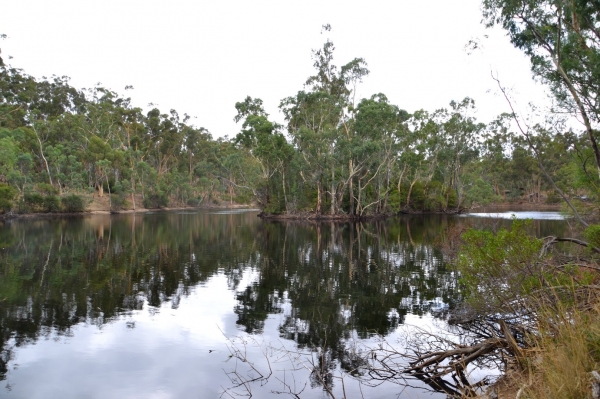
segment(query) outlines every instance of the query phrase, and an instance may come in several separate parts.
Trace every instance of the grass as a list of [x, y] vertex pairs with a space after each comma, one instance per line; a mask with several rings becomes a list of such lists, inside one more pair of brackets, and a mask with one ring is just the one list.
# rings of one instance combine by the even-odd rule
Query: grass
[[539, 351], [532, 355], [529, 364], [529, 381], [520, 398], [541, 399], [578, 399], [591, 398], [591, 379], [590, 372], [597, 369], [600, 362], [600, 304], [596, 304], [592, 309], [571, 311], [564, 309], [558, 313], [545, 309], [547, 313], [540, 316], [539, 336], [535, 338]]

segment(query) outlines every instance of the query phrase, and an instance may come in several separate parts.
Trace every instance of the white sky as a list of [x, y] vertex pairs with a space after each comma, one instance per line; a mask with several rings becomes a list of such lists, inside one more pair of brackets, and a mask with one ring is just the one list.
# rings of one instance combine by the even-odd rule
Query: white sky
[[[76, 88], [91, 87], [97, 83], [132, 98], [133, 104], [146, 109], [151, 101], [166, 113], [172, 108], [196, 117], [192, 124], [209, 129], [214, 137], [234, 136], [241, 127], [233, 122], [235, 103], [248, 95], [263, 99], [268, 113], [281, 123], [283, 119], [277, 108], [281, 99], [296, 93], [313, 72], [311, 53], [329, 38], [336, 44], [335, 63], [340, 66], [358, 56], [368, 61], [371, 74], [358, 89], [358, 97], [366, 97], [382, 91], [394, 104], [410, 112], [422, 108], [431, 111], [468, 96], [475, 99], [480, 121], [487, 122], [499, 113], [509, 111], [489, 72], [498, 73], [503, 85], [513, 89], [513, 94], [522, 110], [530, 100], [538, 105], [548, 104], [543, 88], [532, 81], [527, 59], [511, 45], [502, 31], [481, 26], [480, 0], [365, 1], [264, 1], [102, 0], [4, 0], [0, 17], [0, 32], [10, 37], [0, 43], [4, 60], [34, 76], [68, 75]], [[468, 56], [465, 46], [473, 37], [482, 40], [483, 48]], [[324, 23], [331, 23], [333, 31], [319, 34]], [[124, 91], [125, 85], [133, 85], [134, 91]]]

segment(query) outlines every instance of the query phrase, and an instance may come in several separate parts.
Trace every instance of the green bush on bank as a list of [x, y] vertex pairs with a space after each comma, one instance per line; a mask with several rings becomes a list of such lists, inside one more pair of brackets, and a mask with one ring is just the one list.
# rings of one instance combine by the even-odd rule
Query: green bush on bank
[[71, 194], [62, 198], [61, 201], [64, 212], [82, 212], [85, 210], [85, 206], [83, 198], [75, 194]]
[[471, 229], [462, 236], [464, 243], [459, 254], [458, 265], [461, 280], [467, 299], [472, 306], [482, 312], [494, 311], [506, 308], [510, 301], [506, 298], [514, 298], [525, 294], [532, 288], [523, 283], [529, 279], [540, 277], [540, 263], [537, 258], [542, 246], [542, 241], [529, 235], [526, 230], [527, 222], [514, 220], [510, 230], [501, 229], [496, 233], [489, 231]]
[[127, 200], [125, 195], [121, 193], [117, 194], [113, 194], [111, 197], [111, 211], [119, 211], [127, 209], [129, 207], [129, 203]]
[[15, 189], [8, 185], [1, 182], [0, 187], [0, 213], [4, 213], [10, 211], [12, 207], [12, 201], [16, 193]]
[[163, 193], [155, 193], [149, 195], [144, 198], [143, 203], [144, 207], [149, 209], [156, 208], [163, 208], [168, 206], [169, 201], [167, 195]]
[[[590, 372], [598, 369], [600, 358], [600, 297], [598, 293], [598, 260], [587, 248], [583, 251], [589, 263], [578, 261], [580, 256], [555, 258], [553, 254], [548, 254], [543, 241], [528, 234], [526, 230], [527, 222], [514, 220], [511, 229], [501, 229], [497, 232], [470, 230], [462, 236], [464, 243], [459, 253], [458, 267], [465, 297], [473, 312], [473, 318], [490, 317], [494, 320], [509, 320], [522, 335], [521, 348], [531, 350], [523, 351], [519, 362], [522, 366], [522, 378], [531, 381], [522, 388], [523, 397], [535, 399], [558, 398], [591, 398]], [[589, 244], [596, 247], [600, 244], [600, 225], [592, 225], [583, 233]]]
[[80, 195], [72, 194], [63, 197], [59, 197], [56, 195], [42, 195], [36, 192], [33, 193], [26, 193], [23, 197], [23, 199], [16, 204], [16, 212], [21, 213], [66, 213], [85, 212], [85, 201]]
[[46, 212], [51, 213], [57, 213], [62, 211], [60, 198], [54, 195], [49, 195], [44, 198], [43, 205], [44, 207]]

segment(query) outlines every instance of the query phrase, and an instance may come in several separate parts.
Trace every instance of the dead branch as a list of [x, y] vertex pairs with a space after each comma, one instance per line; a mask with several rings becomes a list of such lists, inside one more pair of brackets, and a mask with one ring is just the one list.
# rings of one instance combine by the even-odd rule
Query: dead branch
[[543, 237], [544, 243], [539, 256], [541, 259], [546, 253], [549, 247], [559, 242], [569, 242], [588, 248], [592, 251], [596, 253], [600, 253], [600, 248], [594, 247], [588, 243], [584, 241], [578, 239], [572, 238], [567, 238], [569, 237], [564, 238], [553, 236], [549, 236], [544, 238]]

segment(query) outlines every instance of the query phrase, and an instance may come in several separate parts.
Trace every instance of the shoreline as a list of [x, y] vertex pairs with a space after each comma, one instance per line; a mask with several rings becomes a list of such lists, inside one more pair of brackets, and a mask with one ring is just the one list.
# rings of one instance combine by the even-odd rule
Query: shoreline
[[[558, 211], [562, 209], [561, 204], [521, 203], [500, 203], [498, 204], [480, 205], [469, 208], [464, 208], [453, 210], [430, 212], [425, 212], [409, 210], [400, 210], [396, 213], [389, 213], [362, 215], [339, 214], [335, 215], [325, 214], [318, 215], [311, 212], [304, 212], [292, 214], [267, 214], [260, 212], [257, 216], [263, 220], [328, 221], [352, 221], [379, 220], [400, 215], [450, 215], [463, 214], [475, 211], [485, 211], [491, 209]], [[69, 217], [97, 215], [141, 214], [151, 212], [163, 212], [189, 210], [234, 209], [258, 209], [252, 204], [231, 204], [225, 205], [208, 204], [200, 206], [171, 207], [159, 208], [143, 208], [114, 211], [103, 209], [88, 209], [82, 212], [28, 213], [11, 213], [0, 214], [0, 220], [38, 218]]]
[[467, 214], [472, 212], [492, 210], [512, 210], [516, 211], [523, 210], [552, 211], [559, 211], [562, 209], [561, 204], [523, 203], [498, 203], [500, 204], [479, 205], [468, 208], [462, 208], [437, 211], [428, 211], [428, 212], [410, 209], [401, 209], [395, 213], [370, 214], [364, 215], [337, 214], [333, 215], [329, 214], [317, 214], [313, 212], [304, 212], [289, 214], [266, 214], [263, 212], [259, 213], [258, 217], [264, 220], [295, 220], [318, 221], [346, 221], [377, 220], [402, 215], [452, 215]]
[[189, 210], [231, 209], [256, 209], [252, 205], [240, 204], [235, 204], [231, 205], [205, 205], [197, 207], [176, 207], [154, 208], [140, 208], [135, 210], [131, 209], [117, 211], [101, 210], [96, 209], [86, 210], [82, 212], [49, 212], [27, 213], [10, 213], [0, 214], [0, 221], [4, 220], [15, 219], [48, 218], [63, 217], [74, 217], [100, 215], [141, 214], [151, 212], [163, 212]]

